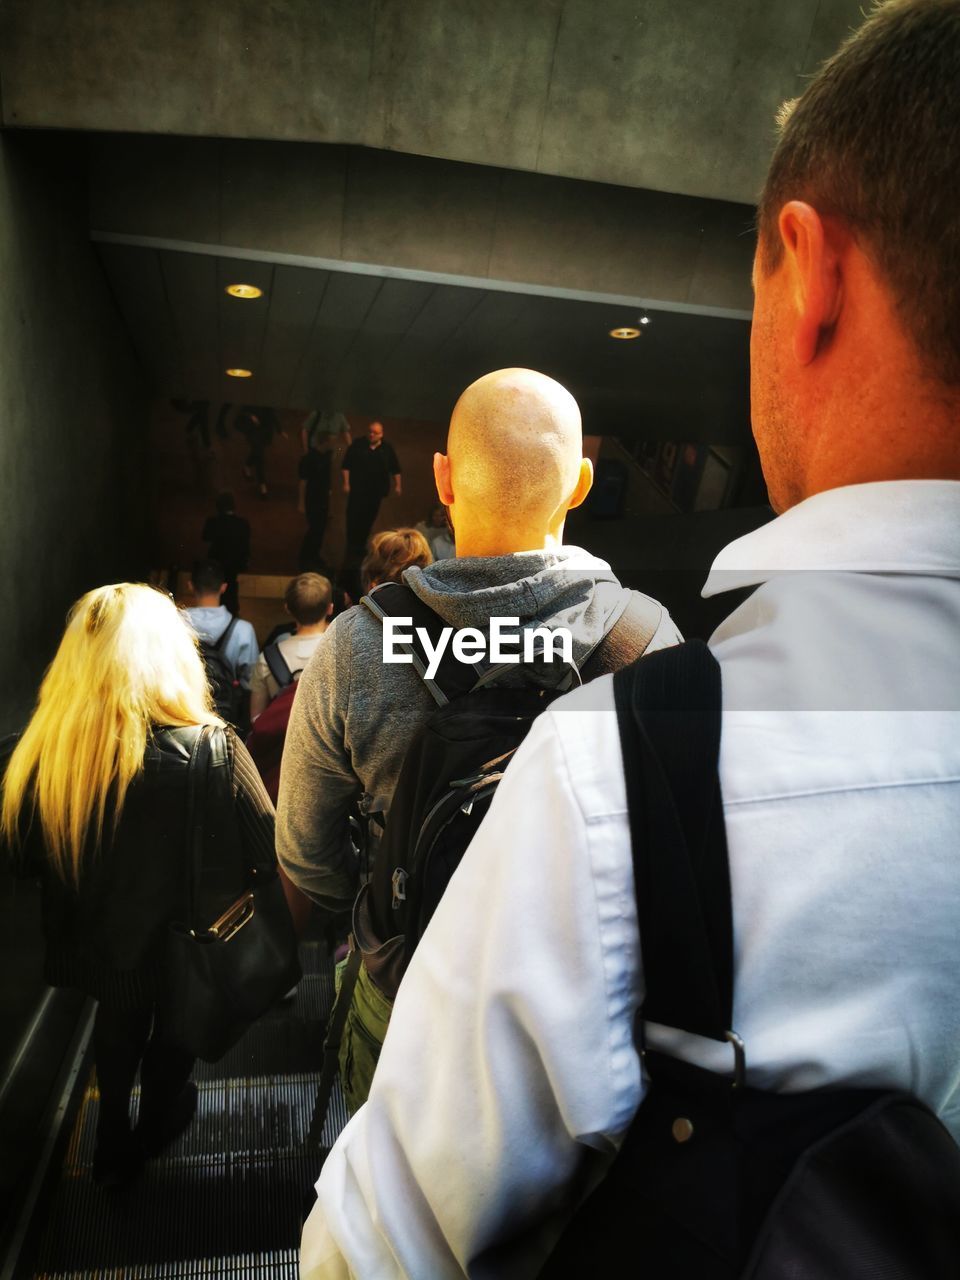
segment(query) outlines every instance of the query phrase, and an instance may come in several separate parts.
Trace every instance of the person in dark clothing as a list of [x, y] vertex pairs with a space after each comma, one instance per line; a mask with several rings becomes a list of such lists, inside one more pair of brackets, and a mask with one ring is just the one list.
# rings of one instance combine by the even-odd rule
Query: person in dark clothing
[[210, 402], [206, 400], [199, 400], [189, 401], [185, 399], [174, 399], [171, 403], [178, 412], [189, 414], [185, 429], [187, 440], [192, 442], [195, 436], [205, 451], [209, 451], [211, 446], [209, 419]]
[[247, 437], [250, 448], [244, 467], [244, 476], [249, 479], [256, 479], [261, 497], [267, 497], [267, 487], [265, 479], [265, 453], [273, 439], [275, 433], [285, 434], [280, 427], [276, 412], [268, 406], [243, 405], [235, 417], [235, 428]]
[[215, 426], [215, 430], [218, 437], [224, 439], [228, 438], [228, 432], [226, 423], [229, 412], [232, 407], [232, 402], [223, 402], [220, 406]]
[[328, 450], [322, 451], [312, 447], [301, 457], [298, 467], [299, 490], [298, 509], [307, 519], [307, 529], [300, 549], [299, 560], [301, 571], [311, 571], [321, 555], [321, 547], [325, 533], [329, 509], [332, 453]]
[[218, 495], [216, 501], [217, 514], [207, 518], [203, 526], [202, 540], [208, 544], [208, 558], [216, 560], [222, 568], [227, 587], [222, 602], [231, 613], [238, 614], [238, 575], [247, 568], [250, 550], [250, 525], [246, 519], [236, 514], [234, 499], [231, 493], [225, 492]]
[[[147, 585], [123, 583], [90, 590], [72, 609], [56, 655], [43, 680], [35, 713], [10, 757], [4, 782], [0, 827], [5, 844], [20, 853], [20, 871], [41, 876], [46, 953], [44, 977], [50, 985], [75, 987], [98, 1001], [93, 1041], [100, 1098], [93, 1165], [94, 1179], [106, 1186], [119, 1186], [184, 1131], [196, 1111], [197, 1089], [189, 1080], [193, 1059], [165, 1036], [161, 1004], [168, 925], [188, 916], [187, 780], [189, 759], [201, 726], [223, 724], [212, 708], [206, 678], [195, 640], [170, 598]], [[238, 837], [247, 865], [273, 864], [273, 808], [242, 742], [226, 730]], [[138, 1124], [131, 1132], [128, 1104], [138, 1067], [141, 1085]]]
[[350, 425], [342, 412], [314, 409], [305, 419], [301, 429], [301, 440], [304, 452], [298, 467], [298, 510], [306, 516], [308, 527], [300, 549], [299, 564], [301, 571], [320, 572], [321, 549], [326, 527], [329, 509], [332, 463], [335, 452], [341, 442], [348, 447], [351, 443]]
[[344, 493], [348, 495], [346, 519], [347, 545], [348, 557], [362, 555], [381, 502], [390, 492], [392, 479], [395, 494], [401, 494], [401, 468], [393, 447], [384, 440], [384, 430], [381, 422], [375, 421], [369, 427], [365, 438], [354, 441], [347, 450], [342, 465]]

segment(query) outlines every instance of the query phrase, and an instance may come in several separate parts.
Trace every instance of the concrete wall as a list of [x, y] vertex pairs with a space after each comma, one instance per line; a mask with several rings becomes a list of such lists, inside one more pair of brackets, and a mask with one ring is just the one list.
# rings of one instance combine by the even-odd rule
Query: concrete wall
[[350, 143], [449, 159], [733, 201], [753, 202], [773, 144], [775, 111], [784, 100], [800, 94], [808, 75], [862, 19], [861, 0], [682, 0], [357, 0], [41, 0], [6, 0], [0, 67], [6, 125]]
[[88, 587], [141, 572], [145, 407], [133, 350], [87, 237], [84, 184], [71, 163], [71, 151], [55, 139], [32, 138], [21, 141], [0, 134], [0, 436], [0, 575], [5, 599], [0, 615], [0, 733], [18, 728], [32, 706], [40, 676], [57, 643], [68, 606]]
[[87, 143], [90, 160], [90, 226], [95, 231], [301, 256], [333, 262], [359, 263], [600, 294], [637, 297], [650, 304], [750, 313], [752, 306], [750, 274], [754, 240], [750, 206], [352, 147], [92, 134]]

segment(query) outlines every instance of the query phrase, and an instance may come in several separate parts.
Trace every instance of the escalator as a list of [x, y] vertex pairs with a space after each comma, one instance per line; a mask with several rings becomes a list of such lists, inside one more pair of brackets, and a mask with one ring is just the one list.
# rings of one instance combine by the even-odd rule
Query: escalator
[[347, 1120], [339, 1088], [334, 1091], [319, 1149], [308, 1145], [307, 1138], [320, 1069], [324, 1025], [333, 1001], [333, 964], [324, 940], [310, 937], [300, 945], [304, 975], [293, 999], [272, 1009], [220, 1063], [197, 1063], [198, 1113], [185, 1134], [146, 1166], [136, 1182], [116, 1192], [101, 1188], [90, 1177], [99, 1098], [89, 1050], [93, 1005], [85, 1006], [64, 1078], [62, 1094], [48, 1119], [49, 1134], [45, 1155], [23, 1200], [0, 1277], [4, 1280], [142, 1280], [154, 1277], [204, 1277], [208, 1280], [297, 1280], [300, 1227], [313, 1199], [313, 1186], [328, 1148]]

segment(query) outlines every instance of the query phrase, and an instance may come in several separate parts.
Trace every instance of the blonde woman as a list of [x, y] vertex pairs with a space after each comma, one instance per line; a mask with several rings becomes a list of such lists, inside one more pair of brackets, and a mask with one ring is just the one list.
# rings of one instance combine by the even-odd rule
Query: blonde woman
[[412, 566], [425, 567], [433, 562], [433, 556], [429, 545], [423, 534], [414, 528], [403, 528], [395, 530], [385, 530], [374, 535], [370, 543], [370, 549], [361, 566], [361, 580], [363, 591], [367, 592], [380, 583], [389, 581], [400, 582], [404, 570]]
[[[91, 590], [72, 607], [59, 649], [42, 682], [36, 709], [10, 760], [5, 778], [0, 824], [7, 845], [19, 851], [26, 867], [42, 876], [47, 983], [77, 988], [99, 1001], [93, 1036], [100, 1100], [93, 1174], [104, 1185], [118, 1185], [135, 1172], [143, 1158], [157, 1154], [186, 1128], [196, 1111], [197, 1091], [190, 1079], [193, 1061], [166, 1041], [155, 1010], [163, 979], [164, 945], [168, 923], [184, 916], [189, 859], [186, 844], [188, 762], [201, 725], [222, 725], [214, 712], [197, 643], [170, 598], [149, 586], [124, 583]], [[273, 863], [273, 809], [244, 746], [227, 730], [238, 831], [248, 865]], [[138, 1066], [142, 1077], [137, 1131], [130, 1129], [129, 1101]]]

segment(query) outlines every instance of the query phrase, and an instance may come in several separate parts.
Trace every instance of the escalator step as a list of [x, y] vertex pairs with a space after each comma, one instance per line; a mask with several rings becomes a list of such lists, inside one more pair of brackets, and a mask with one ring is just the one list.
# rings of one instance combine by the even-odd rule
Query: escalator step
[[[325, 946], [308, 942], [300, 944], [304, 975], [294, 996], [264, 1016], [218, 1064], [197, 1063], [198, 1111], [188, 1130], [127, 1187], [108, 1192], [93, 1182], [91, 1174], [99, 1098], [92, 1071], [59, 1175], [17, 1276], [45, 1280], [150, 1280], [154, 1277], [215, 1280], [296, 1280], [300, 1225], [314, 1202], [313, 1187], [327, 1152], [346, 1122], [346, 1110], [338, 1084], [332, 1095], [320, 1148], [308, 1148], [307, 1141], [322, 1058], [323, 1033], [334, 995], [332, 964]], [[139, 1105], [139, 1091], [135, 1089], [133, 1122]]]
[[215, 1277], [219, 1280], [298, 1280], [298, 1252], [294, 1248], [255, 1256], [237, 1254], [220, 1257], [206, 1257], [179, 1261], [175, 1264], [139, 1265], [133, 1267], [105, 1268], [49, 1272], [37, 1280], [137, 1280], [211, 1280]]
[[[46, 1277], [89, 1269], [129, 1268], [127, 1275], [164, 1273], [156, 1267], [175, 1264], [169, 1275], [186, 1275], [183, 1259], [244, 1257], [243, 1267], [297, 1247], [302, 1221], [313, 1201], [313, 1187], [327, 1149], [311, 1150], [305, 1144], [318, 1076], [313, 1075], [201, 1082], [197, 1117], [186, 1133], [161, 1156], [148, 1164], [134, 1184], [120, 1192], [104, 1192], [90, 1177], [98, 1104], [96, 1088], [89, 1088], [67, 1151], [60, 1182], [53, 1196], [43, 1238], [34, 1263], [34, 1273]], [[342, 1099], [337, 1092], [331, 1104], [328, 1126], [331, 1135], [346, 1121]], [[261, 1274], [257, 1271], [209, 1269], [205, 1276]]]

